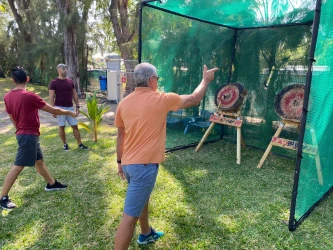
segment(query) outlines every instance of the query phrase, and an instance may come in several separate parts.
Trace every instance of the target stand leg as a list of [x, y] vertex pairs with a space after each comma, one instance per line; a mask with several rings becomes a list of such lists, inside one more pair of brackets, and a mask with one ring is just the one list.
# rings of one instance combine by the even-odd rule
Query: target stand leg
[[201, 147], [202, 146], [204, 142], [207, 138], [213, 128], [215, 124], [216, 123], [212, 122], [206, 131], [204, 135], [197, 146], [195, 150], [197, 153]]
[[[315, 157], [316, 166], [318, 178], [318, 181], [320, 185], [323, 185], [323, 177], [321, 167], [321, 165], [319, 151], [317, 151]], [[315, 131], [312, 127], [310, 130], [313, 145], [317, 148], [317, 143]]]
[[195, 150], [197, 152], [201, 147], [211, 131], [213, 127], [216, 123], [229, 126], [236, 127], [237, 131], [237, 155], [236, 160], [237, 164], [240, 164], [241, 160], [241, 151], [242, 139], [241, 130], [242, 122], [241, 118], [240, 113], [235, 113], [219, 112], [221, 113], [216, 113], [210, 117], [211, 124], [207, 130], [203, 137], [197, 146]]
[[271, 150], [273, 146], [273, 139], [274, 137], [278, 137], [282, 131], [283, 127], [284, 129], [285, 124], [281, 122], [280, 121], [279, 127], [273, 137], [267, 148], [258, 165], [257, 168], [261, 168], [263, 164]]
[[241, 128], [239, 127], [237, 127], [237, 152], [236, 161], [239, 166], [241, 162]]

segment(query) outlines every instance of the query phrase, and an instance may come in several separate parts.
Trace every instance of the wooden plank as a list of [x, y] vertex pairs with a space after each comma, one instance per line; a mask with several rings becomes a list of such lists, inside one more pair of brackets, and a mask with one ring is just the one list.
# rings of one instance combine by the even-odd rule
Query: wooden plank
[[227, 116], [240, 117], [240, 113], [232, 113], [221, 111], [217, 111], [215, 112], [219, 115], [225, 116], [223, 115]]
[[223, 117], [221, 116], [211, 115], [210, 119], [208, 120], [215, 123], [222, 124], [239, 128], [242, 126], [242, 120], [238, 119]]
[[[298, 142], [296, 141], [291, 140], [282, 138], [274, 137], [273, 137], [271, 141], [274, 146], [278, 146], [284, 148], [290, 149], [293, 150], [297, 150], [298, 146]], [[303, 152], [308, 154], [315, 155], [317, 154], [318, 150], [317, 146], [306, 144], [304, 142], [302, 150]]]

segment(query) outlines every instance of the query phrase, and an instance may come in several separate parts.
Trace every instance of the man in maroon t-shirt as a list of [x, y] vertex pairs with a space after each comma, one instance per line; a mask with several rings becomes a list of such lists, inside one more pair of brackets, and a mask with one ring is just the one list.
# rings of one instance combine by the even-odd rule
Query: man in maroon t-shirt
[[[73, 81], [67, 77], [67, 66], [64, 64], [57, 65], [58, 77], [51, 81], [49, 88], [50, 105], [59, 108], [67, 110], [74, 111], [73, 104], [73, 99], [76, 105], [76, 113], [79, 114], [79, 108], [80, 108], [76, 91]], [[89, 148], [82, 144], [80, 133], [77, 124], [78, 124], [77, 119], [69, 116], [62, 115], [53, 117], [57, 117], [59, 129], [59, 134], [62, 141], [64, 145], [63, 149], [68, 151], [69, 147], [67, 143], [65, 131], [66, 121], [72, 127], [74, 136], [76, 138], [79, 148], [83, 149], [87, 149]]]
[[15, 88], [5, 95], [4, 99], [6, 110], [12, 122], [16, 129], [16, 138], [19, 146], [17, 151], [15, 163], [7, 175], [4, 182], [0, 197], [0, 206], [4, 209], [13, 209], [16, 205], [9, 199], [8, 194], [15, 181], [25, 166], [35, 166], [37, 171], [48, 183], [44, 190], [50, 191], [66, 189], [67, 187], [56, 180], [51, 176], [45, 164], [44, 164], [42, 152], [40, 148], [39, 139], [40, 132], [39, 130], [40, 124], [38, 112], [39, 109], [57, 115], [69, 115], [73, 117], [77, 117], [77, 113], [52, 107], [37, 95], [31, 92], [26, 91], [26, 84], [29, 80], [23, 67], [17, 67], [12, 70], [12, 77], [15, 84]]

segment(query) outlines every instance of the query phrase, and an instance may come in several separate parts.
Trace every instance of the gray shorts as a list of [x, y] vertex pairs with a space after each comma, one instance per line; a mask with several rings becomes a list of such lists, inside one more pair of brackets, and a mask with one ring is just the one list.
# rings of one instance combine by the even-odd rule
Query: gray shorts
[[27, 134], [18, 134], [20, 135], [16, 135], [17, 142], [19, 147], [18, 148], [14, 165], [19, 166], [35, 166], [35, 164], [36, 160], [40, 160], [44, 158], [43, 157], [41, 149], [40, 150], [39, 136], [35, 135]]
[[128, 181], [128, 186], [125, 201], [124, 209], [124, 213], [133, 217], [140, 217], [143, 209], [149, 198], [154, 187], [156, 180], [158, 172], [158, 164], [132, 164], [130, 165], [123, 165], [122, 168], [125, 175]]
[[[66, 126], [66, 121], [70, 126], [74, 126], [78, 124], [78, 123], [77, 119], [72, 117], [68, 115], [57, 115], [58, 126]], [[74, 112], [75, 112], [74, 107], [69, 107], [55, 106], [55, 108], [59, 108], [64, 110], [68, 110]]]

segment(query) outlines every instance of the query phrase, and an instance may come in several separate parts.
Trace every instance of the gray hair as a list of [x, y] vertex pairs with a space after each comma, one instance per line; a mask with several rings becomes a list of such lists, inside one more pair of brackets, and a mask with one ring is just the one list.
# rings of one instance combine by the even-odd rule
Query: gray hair
[[135, 67], [133, 76], [134, 80], [134, 84], [135, 83], [137, 87], [147, 87], [149, 78], [155, 75], [156, 75], [156, 67], [148, 63], [140, 63]]

